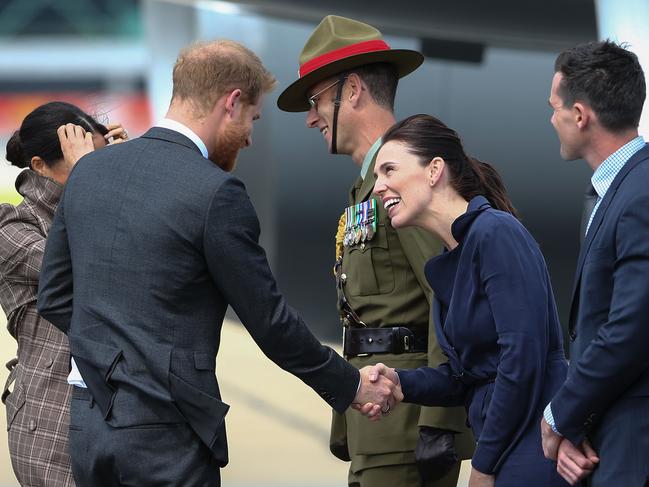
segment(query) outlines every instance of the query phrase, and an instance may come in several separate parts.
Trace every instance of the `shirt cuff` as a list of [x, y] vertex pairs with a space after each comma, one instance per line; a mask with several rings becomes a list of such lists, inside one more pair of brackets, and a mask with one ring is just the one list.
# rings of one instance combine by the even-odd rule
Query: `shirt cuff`
[[544, 411], [543, 416], [545, 420], [554, 432], [559, 435], [563, 436], [558, 430], [555, 422], [551, 408], [551, 403], [549, 403], [546, 407]]

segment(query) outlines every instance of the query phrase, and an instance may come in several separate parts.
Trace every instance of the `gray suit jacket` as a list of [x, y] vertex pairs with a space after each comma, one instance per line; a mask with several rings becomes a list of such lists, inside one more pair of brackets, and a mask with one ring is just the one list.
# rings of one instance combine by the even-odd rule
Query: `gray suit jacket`
[[242, 183], [201, 156], [197, 147], [187, 137], [165, 128], [152, 128], [141, 138], [94, 152], [80, 160], [70, 177], [50, 231], [40, 279], [38, 306], [40, 313], [68, 335], [72, 355], [107, 423], [116, 427], [156, 423], [187, 421], [223, 466], [228, 462], [224, 418], [229, 407], [221, 401], [214, 369], [221, 327], [227, 305], [231, 305], [258, 345], [270, 359], [308, 384], [337, 411], [344, 411], [354, 399], [360, 373], [327, 347], [320, 344], [279, 292], [262, 248], [258, 245], [259, 227], [257, 216]]

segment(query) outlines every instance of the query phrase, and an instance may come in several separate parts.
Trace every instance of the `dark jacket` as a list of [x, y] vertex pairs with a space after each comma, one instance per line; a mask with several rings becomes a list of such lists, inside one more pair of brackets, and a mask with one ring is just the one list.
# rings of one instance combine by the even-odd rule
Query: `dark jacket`
[[[646, 419], [649, 403], [649, 145], [631, 157], [616, 176], [595, 214], [580, 253], [572, 297], [569, 327], [571, 338], [571, 361], [568, 379], [552, 400], [551, 407], [558, 431], [577, 445], [587, 434], [602, 457], [634, 477], [622, 477], [622, 470], [610, 474], [623, 485], [639, 485], [648, 477], [647, 454], [649, 443], [646, 433], [649, 423]], [[603, 461], [595, 475], [601, 475], [608, 464]], [[632, 444], [634, 451], [626, 451]]]
[[256, 214], [242, 183], [201, 156], [197, 147], [186, 137], [169, 129], [153, 128], [141, 138], [94, 152], [80, 160], [70, 176], [48, 240], [41, 277], [38, 305], [40, 312], [68, 335], [72, 354], [94, 398], [110, 426], [187, 421], [222, 466], [228, 461], [224, 421], [228, 406], [221, 401], [215, 373], [215, 360], [220, 344], [220, 331], [227, 305], [231, 306], [268, 358], [307, 383], [337, 411], [344, 411], [354, 399], [360, 374], [334, 352], [318, 342], [278, 290], [263, 249], [258, 244], [259, 226]]
[[[449, 361], [436, 369], [428, 368], [399, 372], [406, 401], [430, 405], [453, 405], [466, 404], [470, 424], [478, 441], [472, 462], [475, 468], [485, 473], [497, 473], [523, 436], [538, 427], [543, 409], [564, 379], [567, 367], [563, 352], [560, 327], [550, 281], [542, 255], [536, 242], [522, 225], [511, 215], [492, 208], [484, 197], [479, 196], [470, 201], [467, 212], [452, 224], [452, 234], [459, 244], [456, 248], [430, 260], [426, 267], [426, 274], [436, 296], [436, 328], [440, 345]], [[544, 460], [537, 445], [540, 465]]]

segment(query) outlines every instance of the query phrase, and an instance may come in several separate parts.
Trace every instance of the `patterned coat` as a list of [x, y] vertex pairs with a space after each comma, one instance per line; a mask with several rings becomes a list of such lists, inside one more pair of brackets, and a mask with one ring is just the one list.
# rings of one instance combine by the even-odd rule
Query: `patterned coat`
[[7, 317], [8, 330], [18, 343], [17, 358], [7, 364], [11, 371], [1, 398], [6, 405], [9, 447], [13, 469], [21, 486], [74, 486], [68, 449], [69, 402], [71, 389], [66, 380], [69, 369], [69, 348], [66, 336], [38, 314], [36, 310], [36, 301], [39, 273], [47, 236], [55, 210], [62, 193], [62, 187], [52, 180], [38, 175], [30, 170], [25, 170], [16, 179], [16, 188], [25, 199], [17, 206], [6, 204], [0, 205], [0, 303]]

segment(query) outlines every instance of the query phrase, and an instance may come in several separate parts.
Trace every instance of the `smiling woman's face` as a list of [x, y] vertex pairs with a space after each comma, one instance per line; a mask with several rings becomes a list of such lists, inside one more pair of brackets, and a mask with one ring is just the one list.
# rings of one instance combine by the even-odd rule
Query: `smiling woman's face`
[[424, 212], [431, 199], [431, 188], [429, 174], [429, 165], [422, 166], [419, 157], [412, 154], [407, 150], [407, 146], [397, 141], [390, 141], [380, 148], [375, 165], [375, 174], [377, 178], [374, 188], [374, 193], [380, 197], [390, 219], [393, 227], [398, 228], [417, 224], [418, 219]]

